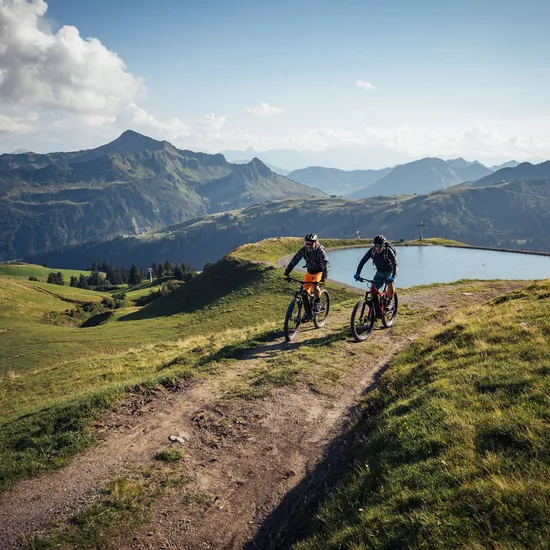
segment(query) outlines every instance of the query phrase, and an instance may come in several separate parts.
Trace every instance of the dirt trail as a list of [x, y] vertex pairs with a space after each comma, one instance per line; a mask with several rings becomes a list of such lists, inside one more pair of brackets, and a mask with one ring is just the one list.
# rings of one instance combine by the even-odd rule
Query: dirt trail
[[[376, 375], [389, 359], [419, 335], [444, 322], [453, 308], [490, 299], [525, 283], [475, 283], [486, 290], [481, 293], [462, 292], [458, 286], [423, 289], [401, 300], [410, 310], [433, 310], [432, 321], [414, 334], [378, 329], [367, 343], [356, 344], [347, 337], [337, 360], [346, 364], [347, 372], [330, 393], [320, 393], [301, 383], [276, 389], [266, 398], [252, 400], [222, 399], [229, 382], [264, 364], [264, 359], [298, 352], [301, 344], [315, 338], [329, 337], [342, 329], [349, 316], [349, 311], [333, 314], [326, 329], [300, 331], [295, 344], [287, 345], [278, 340], [250, 351], [238, 361], [228, 365], [222, 374], [189, 384], [176, 392], [163, 391], [149, 397], [126, 403], [102, 423], [102, 443], [77, 457], [66, 468], [18, 483], [14, 488], [0, 495], [0, 549], [22, 548], [20, 533], [45, 533], [53, 523], [65, 520], [97, 498], [102, 486], [130, 465], [150, 465], [154, 454], [166, 446], [170, 434], [184, 435], [184, 465], [192, 480], [180, 490], [174, 489], [158, 500], [154, 507], [152, 524], [138, 530], [130, 539], [113, 540], [113, 547], [121, 549], [194, 549], [203, 548], [228, 549], [277, 547], [279, 542], [274, 524], [281, 526], [314, 488], [310, 487], [313, 473], [319, 476], [318, 460], [324, 456], [338, 464], [338, 456], [346, 445], [345, 429], [362, 394], [372, 386]], [[368, 349], [374, 343], [383, 345], [388, 354], [378, 360]], [[197, 496], [196, 502], [190, 502], [189, 494]], [[202, 502], [200, 495], [209, 495]]]

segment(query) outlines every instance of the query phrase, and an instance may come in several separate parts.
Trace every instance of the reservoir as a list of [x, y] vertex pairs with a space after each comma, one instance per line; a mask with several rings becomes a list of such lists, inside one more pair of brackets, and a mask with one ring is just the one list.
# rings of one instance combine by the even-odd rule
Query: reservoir
[[[550, 256], [486, 250], [437, 246], [396, 246], [399, 271], [396, 283], [399, 288], [436, 283], [446, 283], [464, 279], [511, 279], [525, 280], [550, 278]], [[353, 277], [359, 262], [369, 248], [353, 248], [341, 250], [329, 251], [330, 268], [329, 279], [335, 280], [364, 289], [365, 285], [354, 281]], [[372, 278], [376, 271], [370, 259], [363, 268], [361, 275], [365, 278]]]

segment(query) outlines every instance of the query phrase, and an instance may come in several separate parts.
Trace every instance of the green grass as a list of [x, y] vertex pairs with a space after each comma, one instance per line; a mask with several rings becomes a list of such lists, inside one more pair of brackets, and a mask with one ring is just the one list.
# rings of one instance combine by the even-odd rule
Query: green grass
[[[265, 262], [276, 263], [279, 258], [295, 253], [303, 244], [303, 239], [294, 237], [280, 237], [265, 239], [257, 243], [253, 243], [241, 246], [229, 256], [252, 261], [261, 261]], [[372, 246], [372, 238], [366, 239], [320, 239], [320, 241], [327, 249], [331, 248], [368, 247]], [[396, 245], [439, 245], [468, 246], [456, 241], [445, 239], [432, 238], [421, 241], [392, 242]]]
[[426, 339], [414, 343], [395, 359], [383, 376], [381, 386], [364, 399], [362, 417], [356, 428], [355, 471], [326, 503], [317, 518], [315, 535], [295, 545], [296, 550], [326, 549], [409, 548], [546, 548], [550, 537], [550, 332], [550, 282], [543, 282], [496, 300], [491, 304], [457, 315], [452, 322]]
[[[50, 324], [51, 316], [61, 316], [76, 305], [65, 303], [60, 295], [48, 293], [29, 282], [6, 278], [0, 280], [0, 428], [0, 488], [6, 488], [16, 479], [48, 468], [61, 466], [73, 455], [93, 442], [93, 435], [87, 426], [128, 392], [142, 391], [217, 371], [223, 363], [217, 353], [224, 347], [237, 345], [280, 328], [294, 287], [281, 279], [281, 269], [234, 259], [219, 262], [172, 293], [143, 308], [118, 309], [107, 324], [84, 329]], [[333, 299], [337, 302], [352, 295], [335, 287]]]
[[58, 285], [45, 282], [35, 281], [25, 281], [31, 289], [32, 288], [40, 289], [46, 293], [53, 294], [63, 299], [68, 302], [97, 302], [101, 301], [103, 297], [110, 297], [112, 293], [83, 289], [69, 286], [68, 282], [64, 285]]
[[66, 283], [68, 285], [71, 276], [79, 277], [80, 273], [89, 276], [92, 272], [85, 270], [73, 270], [44, 267], [32, 264], [20, 263], [11, 263], [0, 265], [0, 275], [27, 279], [31, 276], [35, 277], [39, 279], [47, 280], [49, 273], [54, 272], [56, 273], [60, 271], [63, 275]]
[[182, 459], [183, 455], [182, 451], [179, 449], [169, 447], [164, 449], [155, 455], [155, 459], [160, 461], [167, 462], [176, 462]]
[[[229, 256], [232, 256], [251, 261], [261, 261], [265, 262], [276, 263], [278, 259], [284, 256], [296, 253], [299, 248], [303, 246], [303, 239], [292, 237], [280, 237], [276, 238], [265, 239], [257, 243], [253, 243], [241, 246]], [[366, 247], [372, 245], [372, 239], [320, 239], [320, 242], [327, 248], [350, 247]]]
[[424, 245], [429, 245], [450, 246], [457, 246], [468, 247], [469, 245], [453, 240], [449, 239], [437, 238], [425, 238], [421, 241], [417, 240], [407, 241], [401, 244]]

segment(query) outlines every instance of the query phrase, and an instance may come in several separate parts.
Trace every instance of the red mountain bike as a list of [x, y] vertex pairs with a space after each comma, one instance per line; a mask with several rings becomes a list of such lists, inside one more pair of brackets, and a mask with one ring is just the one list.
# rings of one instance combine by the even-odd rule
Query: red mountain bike
[[317, 329], [325, 325], [330, 311], [330, 297], [328, 293], [325, 289], [321, 289], [320, 300], [320, 312], [314, 313], [314, 298], [304, 288], [305, 284], [318, 286], [320, 283], [312, 282], [307, 283], [292, 278], [287, 280], [300, 283], [300, 288], [296, 291], [293, 299], [288, 307], [284, 323], [284, 332], [286, 341], [289, 342], [294, 339], [299, 329], [300, 324], [305, 322], [312, 321]]
[[370, 283], [371, 287], [365, 292], [365, 297], [356, 304], [353, 310], [351, 318], [351, 331], [356, 341], [364, 341], [370, 336], [373, 330], [376, 320], [380, 319], [385, 328], [393, 327], [398, 308], [398, 298], [395, 290], [391, 301], [387, 297], [387, 281], [385, 281], [381, 291], [376, 288], [373, 280], [360, 278], [359, 281]]

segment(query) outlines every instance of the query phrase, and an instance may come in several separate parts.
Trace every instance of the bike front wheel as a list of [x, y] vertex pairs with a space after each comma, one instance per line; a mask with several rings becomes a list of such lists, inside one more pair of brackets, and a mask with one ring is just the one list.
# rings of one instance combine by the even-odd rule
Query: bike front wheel
[[370, 336], [373, 330], [376, 318], [376, 314], [372, 302], [363, 299], [356, 304], [353, 310], [351, 318], [351, 331], [353, 336], [356, 341], [364, 341]]
[[299, 298], [294, 298], [291, 302], [287, 310], [285, 318], [284, 326], [284, 330], [285, 340], [288, 342], [292, 341], [295, 337], [298, 331], [301, 322], [302, 312], [302, 302]]
[[384, 315], [382, 317], [382, 322], [385, 328], [389, 328], [393, 326], [395, 319], [397, 315], [398, 307], [398, 298], [396, 293], [394, 292], [392, 299], [389, 305], [385, 309]]
[[320, 309], [319, 313], [314, 316], [313, 321], [316, 328], [320, 328], [325, 325], [329, 314], [330, 308], [330, 296], [326, 290], [322, 290], [320, 296]]

